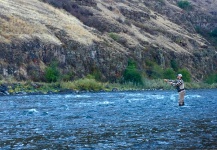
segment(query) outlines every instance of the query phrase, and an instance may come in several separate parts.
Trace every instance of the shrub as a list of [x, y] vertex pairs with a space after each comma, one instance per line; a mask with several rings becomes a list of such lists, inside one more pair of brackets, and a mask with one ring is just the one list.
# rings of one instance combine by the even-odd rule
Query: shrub
[[139, 84], [143, 84], [142, 80], [142, 76], [138, 70], [136, 66], [135, 62], [130, 60], [129, 62], [128, 60], [128, 65], [125, 71], [124, 72], [123, 76], [125, 81], [130, 82], [136, 83]]
[[203, 30], [200, 26], [196, 26], [195, 29], [196, 32], [202, 35], [203, 34]]
[[66, 74], [62, 75], [61, 80], [64, 81], [69, 81], [73, 80], [74, 74], [73, 72], [69, 72]]
[[171, 68], [167, 68], [163, 73], [164, 78], [170, 79], [174, 79], [176, 76], [175, 75], [175, 71]]
[[191, 76], [190, 72], [186, 69], [182, 69], [178, 71], [178, 73], [182, 74], [183, 77], [182, 77], [184, 81], [189, 82], [191, 82]]
[[148, 60], [146, 60], [146, 64], [147, 68], [146, 72], [149, 78], [156, 79], [163, 78], [163, 70], [161, 66], [160, 66], [156, 63], [152, 61]]
[[177, 2], [178, 7], [180, 7], [182, 9], [187, 10], [191, 10], [192, 8], [192, 6], [190, 2], [186, 0], [182, 0]]
[[217, 37], [217, 28], [216, 28], [212, 31], [211, 31], [210, 35], [213, 37]]
[[156, 79], [158, 79], [161, 78], [159, 79], [163, 78], [163, 71], [162, 67], [158, 65], [154, 65], [152, 68], [151, 78]]
[[165, 4], [165, 0], [158, 0], [159, 3], [164, 4]]
[[208, 30], [198, 26], [194, 29], [198, 32], [196, 33], [198, 33], [204, 37], [216, 47], [217, 47], [217, 28], [216, 28], [212, 31], [211, 32]]
[[81, 79], [71, 82], [62, 82], [61, 84], [61, 88], [76, 90], [89, 90], [98, 91], [103, 89], [103, 84], [99, 82], [94, 79], [84, 78], [85, 79]]
[[154, 67], [152, 66], [156, 65], [156, 63], [150, 60], [146, 60], [145, 63], [148, 67]]
[[206, 83], [210, 84], [217, 83], [217, 74], [212, 74], [208, 76], [207, 76], [205, 80]]
[[178, 71], [178, 65], [176, 60], [174, 59], [172, 60], [171, 60], [170, 64], [172, 68], [174, 71]]
[[97, 81], [102, 81], [102, 74], [100, 70], [95, 66], [94, 65], [91, 69], [91, 74], [86, 76], [91, 76], [93, 80], [94, 79]]
[[50, 66], [45, 69], [45, 78], [47, 82], [55, 82], [59, 79], [60, 75], [60, 73], [57, 67], [57, 63], [52, 63]]
[[118, 34], [114, 33], [109, 33], [109, 35], [113, 40], [118, 41], [120, 37], [119, 36]]
[[41, 75], [39, 70], [31, 70], [27, 73], [31, 76], [31, 80], [35, 82], [38, 82], [43, 81], [43, 75]]

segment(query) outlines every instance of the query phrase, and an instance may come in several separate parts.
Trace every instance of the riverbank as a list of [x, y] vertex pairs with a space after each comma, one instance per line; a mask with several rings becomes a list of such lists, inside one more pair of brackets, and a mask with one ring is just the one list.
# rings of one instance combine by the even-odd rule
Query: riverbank
[[[160, 79], [152, 80], [145, 80], [143, 85], [137, 85], [133, 83], [122, 83], [124, 84], [116, 83], [110, 83], [106, 82], [106, 83], [96, 81], [95, 79], [88, 79], [84, 78], [86, 79], [81, 79], [71, 82], [57, 82], [53, 83], [35, 82], [5, 82], [1, 81], [0, 84], [0, 96], [11, 95], [27, 95], [58, 94], [70, 93], [87, 92], [98, 92], [103, 91], [107, 92], [114, 91], [129, 91], [162, 90], [173, 90], [174, 88]], [[208, 84], [201, 82], [192, 82], [190, 83], [186, 83], [186, 89], [210, 89], [217, 88], [217, 83], [212, 84]]]

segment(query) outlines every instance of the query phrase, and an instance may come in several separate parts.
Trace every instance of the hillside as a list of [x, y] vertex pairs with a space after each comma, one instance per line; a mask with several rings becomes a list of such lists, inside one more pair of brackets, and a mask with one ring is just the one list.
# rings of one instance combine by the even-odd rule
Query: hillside
[[102, 80], [106, 80], [114, 81], [121, 77], [127, 66], [129, 60], [134, 60], [138, 66], [139, 70], [150, 77], [150, 63], [155, 63], [164, 69], [172, 67], [172, 62], [175, 62], [179, 68], [187, 68], [191, 73], [194, 79], [202, 79], [208, 74], [217, 71], [217, 51], [214, 44], [203, 37], [196, 32], [195, 28], [198, 27], [211, 31], [217, 28], [217, 12], [215, 9], [217, 5], [217, 1], [213, 0], [194, 0], [190, 1], [192, 5], [193, 9], [189, 11], [185, 11], [177, 6], [177, 1], [173, 0], [103, 0], [64, 0], [60, 1], [56, 0], [0, 0], [0, 73], [3, 78], [10, 76], [14, 76], [17, 80], [25, 80], [44, 81], [44, 69], [53, 62], [58, 62], [58, 66], [62, 74], [69, 74], [73, 76], [73, 79], [86, 76], [88, 74], [99, 72]]

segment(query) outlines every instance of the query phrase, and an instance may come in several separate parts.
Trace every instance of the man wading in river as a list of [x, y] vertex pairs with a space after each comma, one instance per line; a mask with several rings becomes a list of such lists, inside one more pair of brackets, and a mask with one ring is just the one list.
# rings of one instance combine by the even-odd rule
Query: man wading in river
[[185, 89], [184, 88], [184, 81], [182, 79], [182, 74], [178, 74], [177, 76], [177, 80], [172, 80], [164, 79], [164, 81], [169, 83], [173, 86], [175, 86], [179, 94], [179, 106], [183, 106], [184, 104]]

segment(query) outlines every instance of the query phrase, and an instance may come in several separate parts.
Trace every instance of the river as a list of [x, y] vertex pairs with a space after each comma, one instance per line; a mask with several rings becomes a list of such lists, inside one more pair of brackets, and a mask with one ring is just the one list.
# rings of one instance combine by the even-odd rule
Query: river
[[180, 107], [177, 100], [178, 94], [174, 91], [150, 91], [128, 92], [110, 92], [88, 93], [57, 95], [42, 95], [6, 96], [0, 97], [0, 149], [7, 150], [27, 149], [29, 150], [38, 149], [51, 150], [56, 149], [97, 150], [124, 149], [124, 150], [133, 149], [217, 149], [217, 89], [211, 90], [187, 90], [185, 100], [185, 106]]

